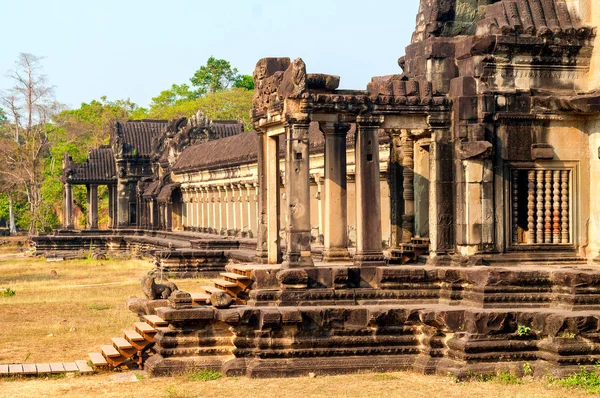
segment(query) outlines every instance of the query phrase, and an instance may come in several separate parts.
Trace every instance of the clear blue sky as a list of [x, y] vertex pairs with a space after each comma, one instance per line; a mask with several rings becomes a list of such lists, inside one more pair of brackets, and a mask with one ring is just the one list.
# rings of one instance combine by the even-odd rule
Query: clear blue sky
[[56, 86], [56, 99], [72, 108], [106, 94], [110, 100], [128, 98], [145, 107], [151, 98], [174, 83], [184, 83], [211, 56], [226, 59], [243, 74], [251, 74], [258, 59], [269, 56], [302, 57], [306, 63], [308, 72], [341, 75], [341, 88], [364, 89], [372, 76], [401, 73], [396, 60], [403, 55], [414, 28], [419, 0], [195, 0], [146, 1], [130, 0], [0, 0], [2, 42], [0, 52], [0, 89], [7, 89], [10, 83], [5, 75], [21, 51], [45, 57], [43, 65], [51, 83]]

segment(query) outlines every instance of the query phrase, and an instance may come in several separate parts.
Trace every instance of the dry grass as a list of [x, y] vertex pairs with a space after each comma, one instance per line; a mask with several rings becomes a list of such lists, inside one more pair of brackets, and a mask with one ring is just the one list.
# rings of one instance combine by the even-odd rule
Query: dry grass
[[[136, 316], [125, 308], [124, 301], [131, 296], [142, 296], [138, 279], [153, 267], [150, 262], [138, 260], [124, 261], [95, 261], [83, 260], [46, 263], [43, 259], [8, 258], [3, 254], [0, 258], [0, 288], [10, 287], [17, 293], [11, 297], [0, 297], [0, 363], [30, 362], [68, 361], [86, 358], [89, 351], [98, 350], [100, 344], [109, 343], [111, 337], [122, 335], [120, 331], [136, 320]], [[448, 377], [426, 376], [411, 373], [369, 374], [308, 378], [258, 380], [243, 378], [224, 378], [212, 381], [192, 381], [191, 377], [148, 378], [141, 372], [123, 374], [107, 373], [77, 377], [47, 378], [0, 379], [0, 396], [21, 397], [54, 397], [58, 396], [81, 397], [156, 397], [167, 398], [235, 396], [239, 398], [254, 397], [388, 397], [564, 397], [574, 398], [589, 396], [585, 391], [567, 389], [543, 380], [531, 380], [516, 384], [503, 384], [498, 381], [457, 383]], [[205, 281], [197, 280], [174, 280], [183, 290], [194, 291]], [[52, 269], [58, 272], [57, 279], [50, 276]], [[115, 379], [129, 376], [129, 381]], [[102, 286], [87, 286], [96, 284], [111, 284]]]
[[0, 236], [0, 253], [14, 253], [28, 249], [28, 238], [25, 236]]
[[560, 397], [576, 398], [590, 396], [581, 390], [569, 390], [544, 381], [526, 381], [521, 384], [507, 385], [496, 381], [484, 382], [455, 383], [448, 377], [425, 376], [411, 373], [392, 373], [384, 375], [365, 374], [309, 378], [281, 379], [268, 379], [262, 380], [242, 378], [224, 378], [212, 381], [191, 381], [186, 377], [156, 378], [145, 378], [138, 372], [138, 378], [132, 377], [130, 381], [119, 381], [114, 378], [122, 375], [101, 374], [97, 375], [57, 379], [48, 379], [0, 380], [0, 392], [5, 396], [16, 397], [52, 397], [63, 396], [74, 397], [155, 398], [219, 397], [254, 398], [284, 397], [289, 398], [322, 397], [363, 397], [367, 398], [396, 397], [439, 397], [450, 398], [483, 397], [497, 398], [504, 397], [521, 397], [525, 398]]
[[[87, 352], [99, 350], [99, 344], [110, 344], [110, 338], [122, 336], [122, 330], [138, 319], [125, 306], [125, 300], [131, 296], [143, 297], [138, 279], [152, 268], [152, 262], [140, 260], [119, 261], [115, 260], [107, 261], [77, 260], [47, 263], [43, 259], [25, 258], [0, 258], [0, 288], [10, 288], [17, 293], [11, 297], [0, 296], [0, 363], [30, 362], [63, 362], [87, 358]], [[185, 290], [197, 292], [202, 280], [172, 280]], [[57, 277], [50, 276], [53, 269], [58, 273]]]

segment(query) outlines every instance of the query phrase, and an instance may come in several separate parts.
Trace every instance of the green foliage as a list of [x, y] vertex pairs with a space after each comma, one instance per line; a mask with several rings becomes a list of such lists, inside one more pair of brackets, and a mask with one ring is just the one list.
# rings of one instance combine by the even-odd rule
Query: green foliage
[[521, 384], [522, 380], [516, 376], [505, 371], [502, 371], [498, 373], [494, 379], [501, 384], [510, 385]]
[[558, 381], [558, 383], [564, 387], [571, 388], [579, 388], [587, 390], [592, 393], [600, 393], [600, 377], [599, 373], [600, 369], [600, 364], [595, 365], [593, 370], [587, 370], [585, 367], [581, 366], [579, 372], [573, 374], [567, 378]]
[[15, 296], [16, 292], [12, 289], [9, 287], [2, 289], [2, 296], [5, 297], [11, 297]]
[[234, 82], [233, 87], [242, 88], [246, 89], [247, 90], [254, 90], [254, 80], [252, 76], [248, 75], [242, 75]]
[[173, 106], [165, 107], [151, 107], [150, 111], [144, 117], [159, 119], [171, 119], [181, 117], [191, 117], [199, 111], [202, 111], [208, 119], [217, 120], [242, 120], [247, 130], [251, 129], [250, 111], [252, 107], [252, 102], [253, 92], [245, 89], [233, 87], [229, 89], [205, 95], [196, 99], [181, 101]]
[[6, 114], [3, 109], [4, 108], [0, 107], [0, 125], [1, 125], [8, 121], [7, 120]]
[[559, 336], [560, 338], [571, 339], [575, 339], [577, 334], [569, 332], [568, 331], [564, 331]]
[[223, 377], [221, 373], [207, 369], [205, 369], [198, 372], [193, 372], [188, 375], [188, 379], [191, 381], [210, 381], [217, 380]]
[[211, 56], [207, 61], [206, 65], [200, 67], [189, 80], [196, 89], [195, 94], [199, 96], [209, 93], [214, 93], [225, 89], [229, 87], [239, 79], [237, 68], [232, 68], [230, 62], [222, 59], [217, 59]]
[[517, 330], [517, 335], [522, 337], [527, 335], [531, 332], [532, 328], [525, 325], [518, 325]]
[[152, 98], [152, 103], [151, 107], [156, 108], [160, 108], [172, 106], [191, 99], [194, 99], [194, 93], [190, 89], [190, 87], [186, 84], [176, 85], [178, 84], [173, 84], [170, 89], [162, 91], [158, 96]]
[[532, 376], [533, 374], [533, 369], [530, 363], [529, 362], [525, 362], [523, 366], [524, 377], [525, 376]]
[[[13, 195], [13, 208], [15, 213], [15, 217], [16, 223], [19, 229], [28, 229], [28, 219], [29, 207], [26, 199], [24, 195]], [[4, 220], [8, 226], [9, 212], [9, 204], [8, 195], [5, 193], [0, 193], [0, 221]], [[21, 219], [26, 218], [26, 221]]]

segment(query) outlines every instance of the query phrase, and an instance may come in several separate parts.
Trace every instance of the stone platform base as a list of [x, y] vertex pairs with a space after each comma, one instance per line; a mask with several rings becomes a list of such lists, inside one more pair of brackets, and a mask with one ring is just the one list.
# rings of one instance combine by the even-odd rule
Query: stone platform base
[[175, 374], [195, 369], [213, 369], [230, 376], [267, 377], [303, 376], [309, 373], [328, 374], [374, 371], [412, 370], [429, 374], [451, 374], [461, 378], [471, 374], [490, 374], [502, 370], [521, 375], [527, 362], [536, 375], [565, 376], [577, 370], [579, 366], [594, 366], [600, 359], [600, 312], [581, 312], [546, 309], [526, 310], [490, 310], [438, 305], [375, 305], [367, 306], [282, 307], [239, 307], [220, 311], [207, 306], [176, 310], [169, 307], [157, 308], [157, 315], [169, 322], [169, 327], [159, 328], [155, 338], [155, 355], [146, 362], [146, 369], [153, 375]]

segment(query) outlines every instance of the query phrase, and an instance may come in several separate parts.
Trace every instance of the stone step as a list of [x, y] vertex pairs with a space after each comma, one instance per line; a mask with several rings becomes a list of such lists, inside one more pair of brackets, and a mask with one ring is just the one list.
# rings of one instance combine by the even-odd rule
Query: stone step
[[23, 374], [26, 375], [35, 375], [39, 372], [37, 372], [37, 368], [35, 364], [23, 364]]
[[145, 340], [144, 337], [134, 330], [128, 330], [123, 330], [125, 337], [128, 341], [133, 342], [143, 341]]
[[222, 272], [224, 273], [220, 273], [221, 276], [227, 279], [227, 278], [238, 281], [245, 281], [251, 279], [247, 276], [234, 273], [226, 272]]
[[62, 363], [50, 363], [49, 366], [50, 364], [51, 373], [53, 374], [57, 374], [64, 373], [65, 371], [65, 369]]
[[81, 360], [80, 360], [75, 361], [75, 362], [78, 368], [81, 373], [91, 373], [93, 372], [93, 368], [90, 367], [87, 363], [87, 361]]
[[[50, 365], [48, 364], [36, 364], [37, 375], [38, 374], [46, 374], [51, 373]], [[103, 360], [105, 359], [102, 356]]]
[[144, 315], [143, 317], [148, 324], [155, 328], [157, 327], [168, 326], [168, 322], [159, 317], [155, 315]]
[[9, 374], [14, 375], [23, 374], [23, 368], [21, 364], [9, 364], [8, 367]]
[[234, 282], [227, 281], [222, 279], [213, 279], [215, 280], [211, 280], [211, 281], [215, 286], [223, 288], [231, 288], [238, 287], [238, 285]]
[[80, 370], [75, 362], [70, 362], [68, 363], [63, 363], [63, 365], [65, 372], [77, 372]]
[[224, 290], [217, 287], [211, 286], [201, 286], [201, 288], [207, 292], [209, 294], [220, 292], [223, 292]]
[[155, 329], [151, 326], [145, 322], [135, 322], [134, 325], [137, 331], [143, 334], [152, 334], [156, 333], [156, 329]]
[[116, 337], [118, 338], [113, 338], [111, 339], [116, 348], [120, 350], [129, 350], [133, 348], [133, 347], [126, 339], [121, 337]]
[[193, 304], [200, 305], [205, 305], [210, 303], [210, 294], [206, 293], [190, 293], [192, 300]]
[[115, 358], [121, 356], [121, 353], [112, 345], [101, 345], [101, 350], [103, 354], [106, 358]]

